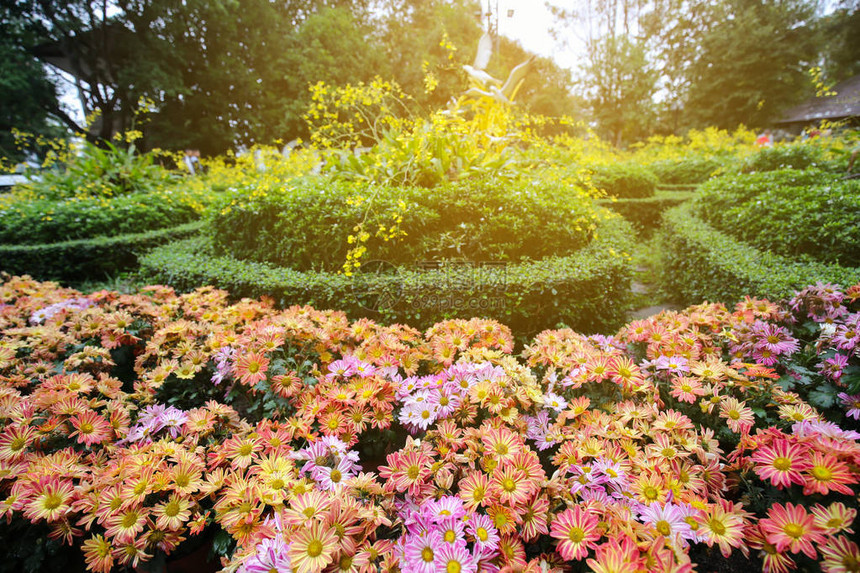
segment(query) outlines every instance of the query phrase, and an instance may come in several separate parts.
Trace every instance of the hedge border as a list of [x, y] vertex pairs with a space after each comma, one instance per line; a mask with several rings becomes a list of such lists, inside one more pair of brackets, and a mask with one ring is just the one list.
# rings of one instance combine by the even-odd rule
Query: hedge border
[[178, 226], [116, 236], [74, 240], [45, 244], [13, 245], [0, 245], [0, 270], [19, 275], [27, 274], [39, 280], [56, 280], [72, 282], [95, 279], [102, 279], [117, 272], [134, 268], [137, 264], [139, 255], [151, 248], [199, 233], [204, 228], [204, 221], [198, 220]]
[[686, 203], [664, 212], [662, 227], [659, 232], [661, 243], [659, 281], [661, 289], [675, 301], [684, 304], [697, 304], [704, 300], [717, 301], [740, 301], [744, 295], [759, 296], [777, 300], [793, 296], [795, 291], [819, 281], [831, 282], [849, 286], [860, 281], [860, 269], [824, 263], [795, 261], [785, 257], [747, 245], [712, 227], [692, 213], [692, 203]]
[[459, 275], [448, 270], [409, 270], [398, 273], [396, 282], [373, 275], [362, 275], [363, 292], [393, 292], [400, 297], [396, 304], [382, 311], [369, 310], [359, 303], [353, 292], [353, 279], [333, 273], [302, 272], [287, 268], [211, 254], [211, 239], [203, 236], [169, 244], [155, 249], [140, 259], [141, 271], [146, 280], [164, 283], [185, 292], [207, 284], [227, 290], [234, 298], [272, 296], [281, 307], [303, 304], [346, 311], [351, 318], [367, 317], [390, 322], [403, 322], [422, 329], [446, 318], [464, 318], [474, 315], [497, 319], [511, 327], [518, 337], [529, 337], [543, 330], [563, 325], [585, 332], [597, 332], [623, 325], [630, 300], [629, 286], [632, 273], [631, 257], [633, 229], [622, 217], [611, 217], [599, 223], [596, 238], [587, 246], [571, 255], [508, 265], [490, 281], [466, 283], [474, 278], [469, 269]]
[[668, 209], [683, 203], [695, 197], [695, 191], [690, 189], [679, 191], [657, 190], [655, 197], [619, 199], [615, 200], [603, 199], [598, 203], [620, 214], [632, 224], [640, 238], [646, 239], [651, 237], [660, 226], [662, 213]]

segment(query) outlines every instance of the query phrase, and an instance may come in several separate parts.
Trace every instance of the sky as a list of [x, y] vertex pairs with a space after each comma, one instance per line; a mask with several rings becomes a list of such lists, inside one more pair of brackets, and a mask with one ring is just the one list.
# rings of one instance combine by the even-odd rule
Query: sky
[[[499, 30], [502, 35], [520, 42], [524, 48], [539, 55], [552, 58], [562, 67], [573, 69], [578, 66], [578, 54], [574, 41], [571, 46], [564, 46], [552, 37], [550, 31], [555, 25], [555, 19], [543, 0], [482, 0], [482, 9], [485, 15], [485, 22], [488, 7], [495, 12], [497, 5], [499, 16]], [[557, 1], [553, 5], [563, 4]]]

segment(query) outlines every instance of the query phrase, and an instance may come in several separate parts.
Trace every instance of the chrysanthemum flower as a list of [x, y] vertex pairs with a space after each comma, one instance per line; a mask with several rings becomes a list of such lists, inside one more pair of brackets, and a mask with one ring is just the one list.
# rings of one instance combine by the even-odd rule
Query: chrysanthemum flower
[[440, 568], [436, 571], [443, 571], [446, 573], [477, 573], [477, 565], [473, 557], [465, 547], [464, 545], [443, 544], [439, 552], [438, 556]]
[[266, 374], [269, 364], [269, 358], [264, 354], [259, 352], [251, 351], [250, 352], [240, 353], [236, 357], [233, 370], [236, 378], [240, 383], [253, 388], [257, 383], [266, 379]]
[[433, 573], [443, 570], [441, 564], [440, 553], [442, 546], [441, 540], [438, 534], [430, 534], [426, 533], [423, 535], [411, 535], [406, 537], [404, 544], [404, 555], [406, 563], [405, 569], [417, 573]]
[[748, 524], [749, 513], [742, 509], [742, 504], [737, 504], [720, 498], [717, 503], [711, 504], [707, 507], [705, 514], [701, 519], [698, 534], [710, 548], [716, 543], [724, 557], [729, 557], [733, 548], [738, 548], [746, 554], [748, 550], [745, 544], [745, 534]]
[[699, 396], [704, 395], [704, 390], [700, 381], [695, 378], [684, 376], [679, 376], [672, 380], [672, 389], [669, 394], [681, 402], [694, 404]]
[[0, 460], [4, 460], [12, 461], [16, 460], [25, 454], [29, 445], [35, 437], [36, 431], [33, 427], [28, 425], [11, 424], [3, 428], [2, 436], [0, 434]]
[[164, 530], [175, 531], [179, 530], [190, 517], [190, 502], [186, 499], [175, 494], [172, 494], [168, 501], [157, 505], [153, 509], [152, 515], [156, 520], [156, 527]]
[[787, 549], [792, 553], [802, 552], [812, 559], [816, 559], [817, 553], [815, 545], [824, 543], [825, 537], [820, 529], [815, 523], [814, 515], [808, 514], [804, 506], [788, 503], [784, 506], [776, 503], [768, 511], [768, 517], [760, 520], [759, 525], [768, 542], [772, 543], [780, 552]]
[[106, 531], [107, 536], [115, 538], [118, 543], [123, 543], [130, 540], [143, 531], [147, 518], [148, 510], [141, 508], [130, 507], [117, 512], [108, 518], [105, 523]]
[[598, 527], [598, 518], [577, 506], [565, 510], [557, 515], [551, 525], [550, 536], [559, 540], [556, 550], [564, 560], [580, 560], [586, 557], [590, 548], [594, 547], [596, 540], [600, 538]]
[[24, 516], [31, 521], [35, 522], [44, 520], [50, 523], [61, 519], [70, 510], [73, 499], [73, 487], [71, 482], [53, 477], [41, 477], [32, 487], [32, 491], [29, 496], [29, 500], [24, 507]]
[[838, 533], [855, 533], [851, 526], [857, 515], [857, 510], [852, 508], [847, 508], [842, 502], [837, 502], [825, 507], [818, 504], [814, 505], [811, 510], [815, 518], [815, 524], [827, 535], [835, 535]]
[[802, 484], [806, 481], [803, 472], [807, 471], [810, 467], [807, 453], [801, 445], [796, 443], [792, 444], [788, 440], [778, 439], [771, 444], [760, 449], [751, 456], [751, 461], [756, 462], [755, 471], [762, 480], [769, 480], [779, 488], [788, 487], [792, 484]]
[[500, 537], [489, 516], [475, 513], [470, 516], [466, 529], [467, 533], [474, 539], [475, 547], [481, 554], [490, 555], [497, 551]]
[[256, 552], [249, 557], [243, 564], [243, 569], [244, 573], [259, 573], [284, 572], [291, 571], [287, 544], [279, 534], [273, 538], [267, 538], [262, 540], [256, 547]]
[[459, 483], [459, 489], [458, 496], [463, 500], [465, 508], [469, 510], [474, 510], [481, 506], [486, 506], [486, 501], [487, 493], [489, 489], [489, 477], [481, 471], [475, 471], [470, 473], [463, 479]]
[[688, 539], [692, 538], [690, 526], [684, 519], [685, 513], [677, 506], [671, 503], [667, 503], [662, 506], [658, 503], [653, 503], [639, 511], [639, 519], [644, 523], [650, 525], [655, 529], [657, 533], [671, 540], [677, 537]]
[[618, 538], [614, 538], [596, 548], [595, 558], [586, 561], [589, 568], [595, 573], [635, 573], [645, 569], [645, 562], [635, 542], [628, 537], [624, 537], [620, 544]]
[[88, 569], [97, 573], [109, 573], [113, 565], [112, 544], [101, 535], [96, 534], [83, 543], [82, 548]]
[[312, 522], [309, 527], [299, 530], [292, 534], [290, 547], [288, 554], [294, 573], [319, 573], [333, 561], [333, 556], [339, 546], [335, 528], [325, 526], [319, 522]]
[[520, 529], [520, 534], [524, 541], [529, 542], [540, 536], [548, 533], [548, 521], [549, 501], [546, 496], [536, 493], [533, 497], [522, 509], [522, 523]]
[[806, 479], [803, 491], [804, 495], [818, 493], [825, 495], [831, 491], [835, 491], [851, 496], [853, 492], [849, 484], [857, 483], [857, 479], [851, 472], [847, 464], [828, 454], [824, 454], [819, 451], [814, 451], [810, 461], [810, 465], [805, 474]]
[[739, 433], [748, 433], [754, 423], [753, 411], [744, 403], [732, 397], [724, 397], [720, 404], [720, 417], [726, 419], [727, 425], [732, 432]]
[[820, 547], [823, 559], [821, 563], [822, 570], [827, 573], [849, 573], [860, 571], [860, 549], [857, 544], [845, 536], [836, 536], [828, 539], [827, 543]]
[[506, 466], [500, 469], [496, 468], [493, 472], [490, 484], [490, 494], [501, 503], [512, 506], [517, 506], [526, 503], [532, 492], [529, 481], [523, 471], [511, 466]]

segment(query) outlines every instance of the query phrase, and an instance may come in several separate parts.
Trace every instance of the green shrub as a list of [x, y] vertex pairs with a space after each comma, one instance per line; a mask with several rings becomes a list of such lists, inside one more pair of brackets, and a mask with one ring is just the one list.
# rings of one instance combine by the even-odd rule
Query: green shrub
[[720, 178], [703, 185], [694, 203], [695, 214], [719, 230], [760, 249], [791, 257], [809, 257], [823, 262], [836, 263], [846, 266], [860, 266], [860, 181], [854, 180], [843, 181], [836, 175], [810, 169], [805, 171], [785, 170]]
[[77, 197], [115, 197], [131, 193], [145, 192], [163, 188], [175, 180], [175, 176], [155, 163], [153, 153], [138, 153], [133, 143], [125, 149], [106, 142], [103, 148], [85, 141], [80, 149], [67, 152], [70, 157], [62, 167], [41, 171], [38, 178], [20, 186], [22, 191], [44, 199], [55, 200]]
[[54, 201], [43, 199], [33, 201], [19, 200], [0, 210], [0, 244], [47, 244], [64, 241], [124, 235], [177, 226], [199, 218], [205, 207], [212, 200], [209, 193], [184, 191], [178, 189], [169, 191], [140, 192], [112, 198], [84, 197], [63, 199]]
[[662, 213], [666, 210], [687, 201], [696, 195], [691, 191], [657, 191], [654, 197], [644, 198], [635, 198], [611, 200], [600, 200], [600, 204], [620, 214], [632, 224], [640, 238], [649, 238], [660, 225], [662, 220]]
[[595, 187], [606, 191], [608, 195], [622, 198], [653, 197], [658, 181], [657, 176], [648, 168], [633, 162], [626, 162], [597, 166], [593, 168], [592, 182]]
[[744, 244], [713, 228], [694, 214], [693, 206], [689, 203], [668, 210], [664, 215], [664, 222], [660, 230], [661, 258], [659, 277], [661, 288], [672, 299], [683, 304], [696, 304], [706, 300], [740, 300], [746, 295], [767, 297], [775, 300], [791, 296], [795, 290], [818, 281], [824, 281], [850, 285], [860, 280], [860, 269], [822, 263], [794, 260]]
[[[593, 207], [578, 190], [531, 182], [515, 183], [492, 179], [473, 180], [442, 185], [435, 188], [399, 188], [340, 182], [314, 177], [265, 194], [242, 188], [215, 216], [211, 226], [215, 253], [302, 270], [336, 270], [343, 264], [349, 247], [347, 236], [356, 234], [359, 223], [369, 233], [367, 258], [384, 260], [397, 264], [412, 264], [420, 261], [452, 259], [518, 261], [574, 252], [588, 242], [593, 225]], [[396, 217], [402, 218], [398, 228], [407, 234], [390, 241], [380, 236], [388, 233]]]
[[569, 256], [501, 265], [477, 265], [453, 263], [436, 268], [423, 268], [408, 264], [387, 273], [368, 272], [371, 264], [352, 277], [326, 272], [301, 271], [272, 264], [215, 255], [211, 236], [169, 244], [154, 250], [141, 259], [141, 271], [147, 279], [171, 285], [182, 290], [191, 290], [204, 284], [226, 289], [235, 297], [270, 295], [282, 306], [310, 304], [318, 308], [338, 308], [355, 318], [367, 316], [382, 320], [403, 322], [422, 328], [448, 317], [481, 316], [501, 320], [521, 336], [530, 336], [542, 330], [563, 324], [587, 333], [615, 327], [623, 322], [628, 303], [631, 269], [630, 258], [632, 230], [629, 224], [616, 215], [600, 219], [594, 241]]
[[782, 169], [805, 169], [811, 167], [821, 167], [824, 161], [824, 149], [818, 145], [799, 143], [794, 144], [779, 144], [772, 147], [761, 149], [746, 159], [743, 164], [741, 169], [743, 173], [770, 171]]
[[647, 165], [657, 177], [661, 185], [665, 184], [672, 185], [689, 185], [701, 183], [708, 180], [712, 175], [723, 167], [723, 162], [713, 157], [699, 157], [695, 156], [681, 159], [665, 159]]
[[135, 267], [138, 256], [146, 250], [170, 241], [188, 237], [201, 231], [204, 223], [196, 221], [180, 226], [141, 233], [32, 245], [0, 245], [0, 270], [15, 275], [27, 274], [41, 280], [57, 280], [75, 282], [91, 279], [98, 280]]

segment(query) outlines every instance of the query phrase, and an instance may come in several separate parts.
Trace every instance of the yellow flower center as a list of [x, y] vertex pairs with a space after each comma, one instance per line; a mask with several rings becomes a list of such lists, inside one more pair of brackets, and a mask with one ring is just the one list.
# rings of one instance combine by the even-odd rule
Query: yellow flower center
[[124, 528], [131, 528], [137, 523], [138, 519], [138, 514], [135, 510], [125, 515], [121, 523]]
[[242, 456], [246, 456], [250, 455], [253, 451], [253, 446], [250, 444], [246, 443], [241, 445], [238, 451], [241, 457]]
[[733, 420], [738, 420], [740, 417], [740, 413], [736, 410], [730, 410], [728, 414], [729, 418]]
[[812, 472], [811, 472], [814, 478], [819, 481], [830, 481], [833, 475], [831, 470], [826, 467], [817, 465], [813, 467]]
[[655, 487], [648, 485], [643, 490], [643, 495], [646, 499], [651, 500], [655, 500], [659, 497], [659, 493]]
[[307, 549], [307, 553], [310, 557], [315, 558], [322, 554], [323, 548], [321, 541], [314, 539], [308, 544]]
[[51, 493], [45, 496], [43, 504], [45, 508], [50, 511], [56, 509], [62, 505], [63, 499], [59, 494]]
[[285, 483], [282, 479], [278, 478], [277, 478], [272, 481], [270, 485], [271, 489], [278, 490], [282, 489], [285, 487]]
[[666, 536], [670, 535], [671, 531], [671, 527], [669, 523], [665, 520], [659, 520], [655, 525], [656, 530], [662, 535]]
[[788, 536], [797, 539], [803, 535], [804, 531], [803, 527], [801, 525], [793, 523], [787, 523], [783, 528], [784, 533]]
[[792, 464], [790, 459], [785, 457], [776, 457], [772, 463], [772, 466], [776, 469], [780, 471], [787, 471], [791, 469]]
[[339, 470], [335, 469], [333, 469], [330, 474], [330, 478], [333, 483], [338, 483], [340, 482], [342, 478], [342, 474]]
[[449, 543], [453, 543], [456, 539], [456, 535], [454, 531], [450, 529], [445, 531], [444, 538], [445, 542]]
[[22, 437], [15, 437], [10, 443], [9, 449], [15, 452], [19, 451], [24, 448], [26, 444], [26, 440]]
[[420, 469], [417, 465], [413, 465], [408, 468], [407, 472], [407, 476], [408, 476], [410, 480], [415, 480], [417, 479], [419, 475]]
[[487, 541], [488, 537], [489, 537], [488, 533], [486, 529], [482, 527], [478, 527], [476, 531], [476, 535], [479, 540], [483, 542]]
[[171, 501], [167, 503], [164, 510], [164, 514], [169, 517], [175, 517], [180, 511], [180, 506], [179, 502], [175, 500], [171, 500]]
[[568, 536], [569, 540], [575, 543], [580, 543], [584, 538], [584, 530], [578, 527], [574, 527], [569, 531]]
[[447, 564], [446, 569], [446, 573], [461, 573], [462, 566], [458, 561], [454, 560], [450, 560]]
[[502, 482], [502, 486], [505, 491], [510, 493], [516, 490], [516, 484], [513, 479], [509, 478], [505, 478]]
[[709, 524], [710, 528], [715, 534], [720, 535], [724, 535], [726, 531], [726, 527], [722, 522], [715, 518], [709, 519]]
[[434, 553], [431, 547], [425, 547], [422, 551], [421, 555], [423, 560], [428, 563], [433, 561], [434, 559]]
[[176, 485], [180, 487], [185, 487], [189, 485], [190, 481], [190, 477], [185, 474], [178, 474], [174, 480]]
[[313, 507], [306, 507], [302, 512], [307, 518], [311, 518], [315, 515], [316, 511], [317, 510]]

